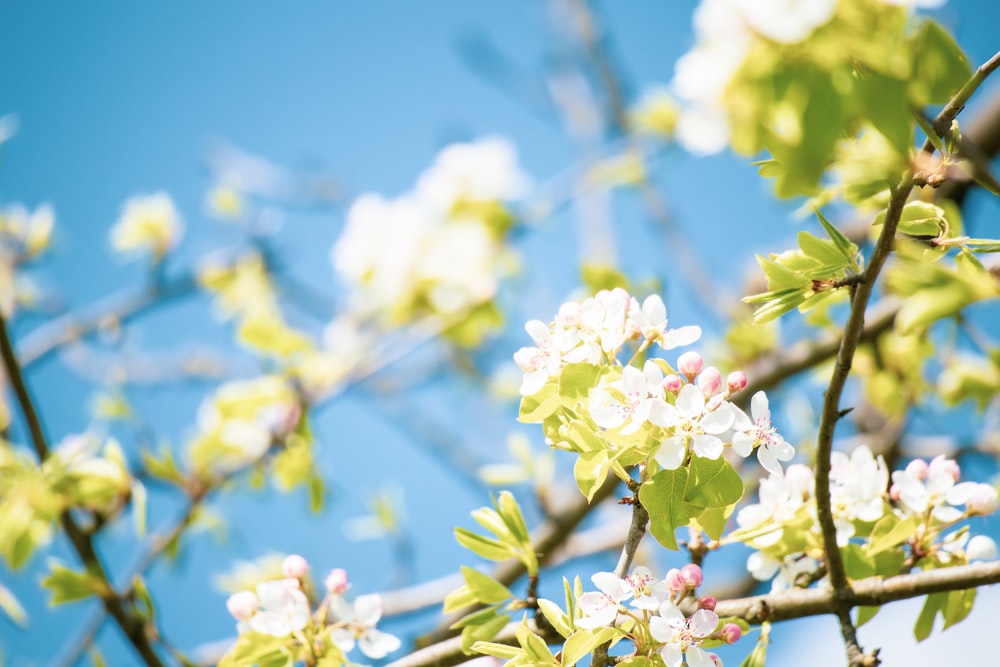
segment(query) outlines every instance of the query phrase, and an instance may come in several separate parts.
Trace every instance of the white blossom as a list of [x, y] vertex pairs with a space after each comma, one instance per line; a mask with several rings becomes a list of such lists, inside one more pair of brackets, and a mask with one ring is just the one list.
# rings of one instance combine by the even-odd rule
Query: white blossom
[[339, 595], [332, 596], [330, 607], [335, 618], [345, 626], [332, 629], [330, 636], [335, 645], [346, 653], [354, 648], [355, 642], [367, 657], [377, 660], [398, 649], [402, 642], [393, 635], [378, 630], [374, 627], [380, 619], [383, 611], [381, 597], [376, 594], [358, 596], [352, 607]]
[[279, 637], [284, 637], [303, 628], [308, 624], [311, 614], [308, 600], [299, 587], [298, 581], [294, 579], [283, 579], [259, 583], [256, 590], [261, 607], [248, 621], [249, 627], [254, 631]]
[[758, 459], [763, 467], [773, 473], [781, 473], [781, 463], [791, 460], [794, 455], [794, 448], [784, 440], [772, 423], [768, 400], [764, 391], [759, 391], [751, 398], [751, 408], [752, 420], [740, 409], [732, 406], [731, 410], [734, 415], [732, 443], [734, 451], [746, 458], [756, 446]]
[[673, 470], [682, 464], [689, 441], [694, 454], [703, 458], [717, 459], [721, 456], [724, 445], [718, 434], [724, 433], [732, 426], [734, 414], [728, 403], [722, 402], [715, 410], [706, 410], [705, 397], [697, 387], [691, 384], [686, 384], [681, 388], [674, 405], [666, 404], [666, 425], [674, 430], [674, 434], [662, 440], [654, 457], [663, 468]]
[[719, 664], [716, 657], [699, 646], [705, 638], [716, 630], [720, 621], [716, 613], [705, 609], [697, 610], [690, 618], [686, 618], [679, 608], [672, 601], [664, 601], [659, 610], [659, 615], [649, 619], [650, 632], [653, 638], [665, 644], [661, 650], [661, 656], [668, 667], [680, 667], [685, 660], [689, 667], [714, 667]]

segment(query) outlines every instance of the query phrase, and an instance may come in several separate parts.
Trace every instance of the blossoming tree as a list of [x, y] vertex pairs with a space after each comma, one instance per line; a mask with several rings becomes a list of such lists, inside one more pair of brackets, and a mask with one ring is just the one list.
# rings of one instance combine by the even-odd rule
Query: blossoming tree
[[[708, 325], [672, 321], [661, 292], [610, 266], [582, 266], [581, 291], [550, 312], [529, 313], [520, 344], [502, 351], [514, 373], [518, 420], [549, 453], [518, 440], [512, 448], [521, 462], [483, 471], [501, 489], [472, 516], [479, 528], [455, 527], [454, 538], [469, 554], [458, 580], [395, 593], [390, 605], [376, 591], [357, 591], [338, 562], [310, 563], [297, 553], [259, 562], [231, 576], [226, 609], [233, 619], [232, 638], [204, 660], [230, 667], [296, 665], [333, 667], [389, 658], [397, 667], [421, 667], [484, 659], [512, 665], [721, 666], [720, 646], [750, 667], [765, 665], [773, 623], [820, 614], [836, 616], [850, 667], [879, 665], [878, 647], [861, 645], [856, 630], [893, 601], [924, 597], [913, 633], [924, 640], [940, 615], [946, 628], [968, 617], [980, 587], [1000, 581], [996, 547], [980, 520], [1000, 508], [997, 489], [951, 446], [921, 457], [902, 446], [919, 409], [948, 410], [967, 402], [996, 415], [1000, 390], [1000, 354], [991, 336], [976, 329], [981, 303], [1000, 296], [999, 240], [970, 236], [962, 220], [962, 199], [971, 187], [1000, 196], [990, 160], [1000, 147], [983, 129], [963, 131], [958, 114], [1000, 63], [1000, 53], [974, 68], [945, 28], [920, 12], [941, 3], [888, 0], [703, 0], [694, 13], [695, 46], [677, 62], [673, 81], [631, 103], [623, 97], [586, 2], [566, 2], [574, 36], [609, 103], [608, 120], [619, 138], [588, 172], [591, 187], [638, 189], [656, 215], [664, 206], [647, 174], [653, 152], [674, 147], [702, 156], [728, 150], [752, 160], [778, 197], [796, 200], [810, 221], [793, 246], [757, 256], [763, 278], [727, 315], [724, 349], [707, 347]], [[312, 415], [352, 385], [395, 367], [430, 340], [451, 360], [468, 363], [473, 350], [498, 349], [510, 309], [504, 290], [519, 271], [518, 236], [534, 234], [527, 204], [535, 188], [509, 140], [493, 137], [446, 146], [402, 195], [363, 194], [353, 199], [330, 257], [341, 296], [319, 330], [290, 317], [272, 249], [249, 221], [262, 166], [245, 162], [219, 174], [208, 203], [215, 216], [246, 225], [250, 243], [235, 252], [210, 253], [190, 274], [176, 276], [166, 264], [184, 235], [183, 215], [166, 192], [127, 199], [109, 234], [113, 249], [149, 266], [149, 285], [136, 296], [91, 314], [69, 313], [15, 341], [10, 326], [34, 305], [25, 270], [47, 250], [56, 218], [51, 207], [8, 206], [0, 216], [0, 348], [10, 397], [0, 449], [0, 556], [13, 572], [48, 550], [55, 534], [68, 538], [76, 563], [50, 559], [42, 583], [54, 605], [97, 599], [96, 626], [109, 619], [145, 665], [193, 664], [193, 659], [159, 633], [155, 597], [143, 577], [155, 561], [177, 551], [208, 501], [246, 480], [288, 491], [302, 486], [317, 509], [326, 497]], [[122, 441], [101, 427], [49, 441], [43, 417], [45, 400], [29, 391], [31, 364], [67, 344], [123, 325], [164, 299], [203, 290], [257, 368], [217, 384], [192, 416], [193, 432], [181, 450]], [[616, 514], [618, 563], [610, 570], [583, 570], [571, 540], [595, 508], [612, 498], [630, 509]], [[795, 376], [810, 369], [822, 380], [821, 405], [809, 428], [790, 428], [779, 419], [781, 401], [812, 390]], [[131, 518], [142, 557], [132, 570], [112, 572], [100, 539]], [[397, 636], [376, 626], [396, 612], [432, 604], [444, 607], [421, 637]], [[182, 498], [184, 510], [165, 531], [146, 534], [151, 484]], [[722, 591], [702, 569], [705, 562], [739, 549], [746, 577], [736, 593]], [[674, 230], [676, 259], [695, 293], [705, 285]], [[122, 396], [104, 395], [97, 411], [106, 423], [131, 413]], [[0, 609], [16, 623], [26, 619], [19, 600], [0, 584]], [[550, 501], [564, 473], [574, 498], [558, 508]], [[93, 639], [92, 629], [69, 652], [74, 664]], [[397, 519], [384, 504], [376, 511], [383, 527]], [[778, 321], [796, 344], [776, 340]]]

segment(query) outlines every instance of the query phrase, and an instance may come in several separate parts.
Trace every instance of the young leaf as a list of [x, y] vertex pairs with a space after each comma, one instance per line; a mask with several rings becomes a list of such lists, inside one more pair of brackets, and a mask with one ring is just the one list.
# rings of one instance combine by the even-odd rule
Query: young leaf
[[41, 581], [42, 586], [52, 591], [51, 605], [55, 605], [82, 600], [92, 595], [98, 595], [105, 589], [105, 585], [100, 580], [85, 572], [78, 572], [65, 567], [57, 559], [49, 559], [50, 574]]
[[694, 506], [713, 508], [724, 508], [739, 501], [743, 493], [743, 485], [741, 477], [725, 459], [721, 458], [714, 460], [695, 456], [691, 462], [690, 472], [686, 483], [684, 500]]
[[484, 537], [463, 528], [455, 528], [456, 539], [460, 545], [472, 551], [478, 555], [489, 560], [498, 561], [502, 561], [512, 557], [513, 553], [510, 547], [498, 541]]
[[508, 588], [488, 575], [466, 566], [461, 566], [461, 570], [467, 586], [478, 602], [485, 604], [493, 604], [503, 602], [514, 596]]
[[649, 514], [649, 529], [659, 543], [670, 550], [677, 550], [678, 546], [674, 533], [676, 528], [686, 525], [689, 519], [699, 513], [701, 508], [693, 507], [686, 502], [684, 498], [688, 475], [688, 471], [683, 467], [676, 470], [662, 470], [641, 486], [639, 492], [640, 501]]

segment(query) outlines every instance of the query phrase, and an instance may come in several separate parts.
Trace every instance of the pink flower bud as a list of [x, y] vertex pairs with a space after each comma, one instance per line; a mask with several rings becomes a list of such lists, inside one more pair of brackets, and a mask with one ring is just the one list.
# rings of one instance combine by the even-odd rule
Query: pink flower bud
[[707, 653], [713, 663], [714, 667], [723, 667], [722, 660], [716, 654], [712, 653]]
[[720, 371], [713, 367], [705, 367], [698, 377], [697, 384], [698, 387], [706, 397], [712, 396], [718, 392], [721, 387], [722, 380]]
[[913, 459], [905, 468], [906, 474], [919, 480], [922, 481], [926, 479], [928, 472], [928, 463], [922, 459]]
[[668, 374], [663, 381], [663, 386], [666, 391], [670, 393], [675, 394], [679, 392], [683, 385], [682, 379], [677, 374]]
[[967, 509], [973, 514], [988, 515], [994, 513], [1000, 506], [997, 489], [989, 484], [980, 483], [976, 485], [972, 491], [966, 504]]
[[665, 577], [665, 582], [669, 590], [674, 593], [684, 590], [686, 586], [682, 578], [680, 570], [672, 567], [667, 573]]
[[692, 564], [687, 564], [682, 567], [680, 573], [681, 579], [689, 588], [696, 588], [701, 585], [703, 578], [703, 572], [699, 565]]
[[697, 352], [689, 351], [682, 354], [678, 357], [678, 370], [691, 381], [701, 372], [704, 363], [702, 358]]
[[737, 625], [733, 623], [725, 623], [721, 631], [722, 637], [727, 644], [734, 644], [742, 637], [742, 629]]
[[282, 571], [284, 576], [288, 578], [299, 579], [303, 578], [309, 571], [309, 566], [306, 560], [300, 555], [294, 554], [287, 557], [282, 564]]
[[747, 378], [744, 372], [740, 371], [734, 371], [729, 374], [727, 378], [727, 385], [730, 393], [734, 393], [743, 390], [747, 385]]
[[889, 495], [891, 500], [897, 503], [901, 501], [901, 494], [900, 489], [898, 485], [894, 483], [890, 486], [889, 491]]
[[329, 593], [337, 595], [342, 594], [349, 586], [348, 576], [345, 570], [340, 568], [334, 568], [327, 576], [324, 583]]
[[250, 591], [242, 591], [232, 595], [228, 598], [226, 603], [227, 609], [231, 615], [240, 621], [247, 621], [252, 617], [259, 607], [259, 601], [256, 595]]
[[705, 609], [709, 611], [714, 611], [717, 605], [717, 599], [712, 596], [704, 596], [698, 600], [698, 609]]
[[583, 310], [581, 305], [576, 302], [566, 302], [560, 306], [557, 315], [557, 321], [566, 327], [573, 327], [580, 324]]

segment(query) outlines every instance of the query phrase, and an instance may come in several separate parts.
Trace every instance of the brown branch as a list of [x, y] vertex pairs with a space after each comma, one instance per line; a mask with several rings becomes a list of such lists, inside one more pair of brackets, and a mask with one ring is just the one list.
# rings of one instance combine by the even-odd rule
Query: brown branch
[[[1000, 583], [1000, 561], [960, 566], [885, 578], [874, 577], [854, 582], [849, 601], [851, 606], [876, 606], [933, 593], [966, 589], [984, 585]], [[836, 591], [818, 588], [804, 589], [793, 588], [782, 592], [718, 602], [715, 610], [720, 616], [741, 618], [752, 624], [836, 613], [842, 602]], [[460, 638], [451, 638], [390, 663], [387, 667], [446, 667], [472, 659], [462, 653]], [[497, 643], [515, 644], [513, 630], [518, 624], [511, 623], [493, 641]]]
[[[945, 106], [933, 121], [932, 126], [938, 136], [943, 139], [950, 131], [953, 121], [964, 108], [967, 102], [990, 74], [1000, 67], [1000, 52], [998, 52], [977, 68], [972, 76]], [[927, 154], [935, 152], [933, 144], [928, 137], [921, 150]]]
[[[133, 609], [129, 609], [121, 596], [115, 592], [97, 553], [90, 535], [83, 531], [74, 519], [68, 508], [60, 513], [60, 522], [72, 545], [90, 576], [94, 577], [101, 585], [101, 601], [106, 611], [115, 619], [126, 638], [149, 667], [159, 667], [163, 664], [152, 645], [150, 629]], [[0, 352], [6, 373], [29, 431], [31, 442], [41, 463], [51, 455], [40, 419], [23, 378], [23, 374], [8, 333], [5, 318], [0, 313]]]

